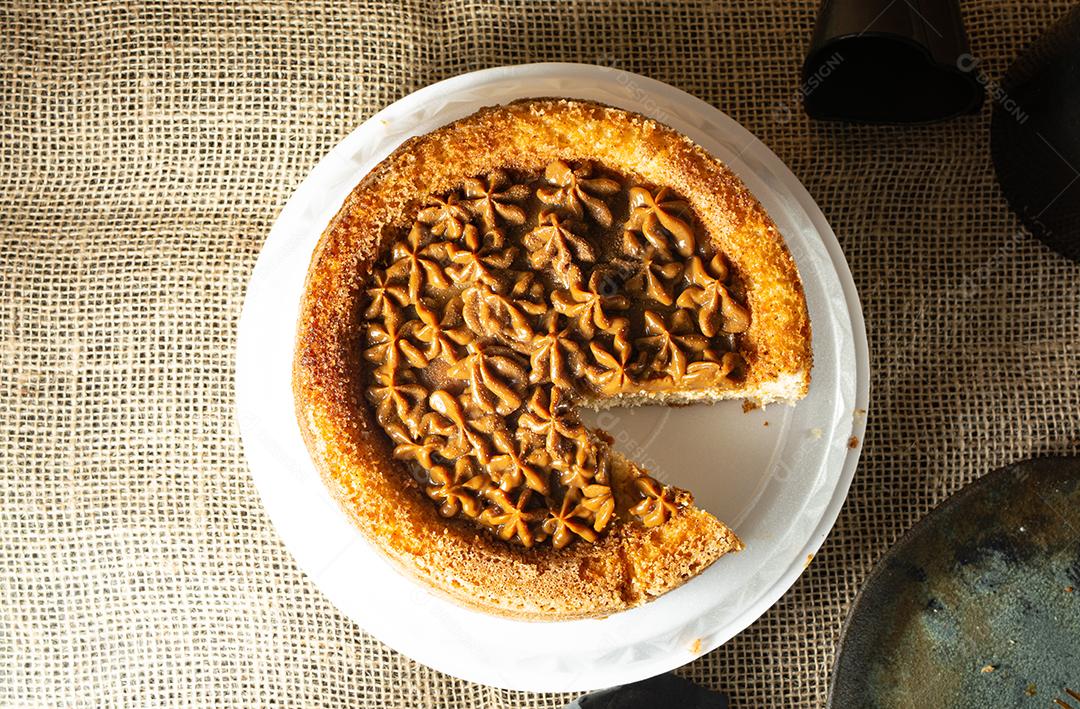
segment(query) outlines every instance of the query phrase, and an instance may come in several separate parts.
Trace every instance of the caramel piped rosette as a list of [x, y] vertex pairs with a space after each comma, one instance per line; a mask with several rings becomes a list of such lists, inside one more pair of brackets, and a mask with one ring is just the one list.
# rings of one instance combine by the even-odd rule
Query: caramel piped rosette
[[745, 368], [735, 341], [752, 319], [724, 256], [708, 246], [686, 201], [667, 188], [657, 189], [593, 164], [555, 161], [540, 176], [499, 171], [466, 179], [457, 191], [433, 197], [418, 210], [414, 223], [388, 245], [371, 278], [362, 309], [364, 354], [370, 368], [367, 398], [398, 459], [407, 465], [443, 516], [467, 518], [502, 539], [528, 547], [545, 543], [557, 548], [598, 541], [617, 515], [628, 515], [647, 527], [663, 525], [688, 500], [686, 494], [638, 471], [628, 508], [618, 510], [612, 486], [610, 440], [584, 426], [576, 410], [580, 405], [626, 395], [738, 384]]

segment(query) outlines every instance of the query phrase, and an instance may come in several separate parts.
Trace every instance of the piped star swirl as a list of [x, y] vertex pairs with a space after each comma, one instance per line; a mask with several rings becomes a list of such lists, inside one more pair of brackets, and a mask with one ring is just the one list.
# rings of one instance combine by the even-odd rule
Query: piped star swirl
[[363, 397], [390, 443], [393, 458], [408, 469], [442, 516], [468, 519], [501, 540], [527, 548], [546, 543], [556, 550], [599, 541], [618, 518], [650, 528], [667, 523], [686, 503], [682, 493], [633, 468], [630, 483], [616, 490], [610, 439], [586, 427], [577, 412], [583, 402], [631, 394], [698, 389], [721, 389], [739, 380], [747, 367], [737, 339], [752, 326], [752, 311], [740, 298], [740, 284], [725, 256], [713, 248], [687, 201], [669, 188], [643, 184], [587, 161], [555, 160], [541, 173], [524, 174], [507, 169], [467, 178], [455, 189], [432, 196], [417, 208], [414, 221], [385, 243], [380, 261], [363, 285], [359, 349], [370, 370]]

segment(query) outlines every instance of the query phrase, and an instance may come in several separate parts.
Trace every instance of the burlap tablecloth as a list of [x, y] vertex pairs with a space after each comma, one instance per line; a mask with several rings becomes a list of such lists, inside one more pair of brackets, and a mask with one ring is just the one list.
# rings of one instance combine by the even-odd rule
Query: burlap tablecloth
[[[999, 194], [988, 155], [989, 110], [941, 125], [913, 128], [825, 126], [807, 121], [799, 106], [798, 71], [815, 15], [814, 2], [493, 3], [477, 1], [301, 4], [209, 2], [163, 5], [77, 0], [47, 5], [8, 3], [0, 11], [2, 165], [0, 176], [0, 701], [9, 706], [110, 705], [559, 707], [567, 697], [504, 692], [451, 679], [390, 651], [336, 612], [296, 567], [267, 520], [248, 474], [233, 417], [233, 350], [245, 284], [276, 212], [320, 156], [366, 117], [393, 100], [438, 79], [492, 65], [562, 59], [618, 66], [676, 85], [718, 106], [759, 136], [791, 166], [823, 208], [843, 245], [861, 293], [872, 350], [873, 394], [862, 462], [839, 522], [811, 567], [781, 601], [738, 638], [680, 671], [697, 682], [728, 691], [737, 707], [818, 705], [824, 699], [833, 650], [846, 609], [871, 565], [900, 534], [949, 493], [996, 466], [1037, 453], [1075, 452], [1080, 446], [1080, 269], [1025, 236]], [[973, 50], [988, 78], [1000, 78], [1010, 59], [1070, 3], [972, 0], [963, 4]]]

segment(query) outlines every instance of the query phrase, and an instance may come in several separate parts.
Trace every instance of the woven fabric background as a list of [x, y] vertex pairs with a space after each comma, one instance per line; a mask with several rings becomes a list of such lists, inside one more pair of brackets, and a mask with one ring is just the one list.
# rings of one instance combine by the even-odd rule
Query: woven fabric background
[[[561, 60], [613, 65], [669, 82], [721, 108], [765, 140], [807, 185], [839, 235], [861, 292], [872, 351], [873, 395], [862, 463], [836, 528], [806, 573], [775, 607], [730, 643], [680, 670], [693, 680], [731, 693], [736, 707], [817, 706], [824, 700], [834, 647], [846, 609], [875, 560], [900, 534], [948, 494], [994, 467], [1035, 454], [1080, 450], [1080, 268], [1030, 240], [1003, 203], [988, 155], [989, 111], [939, 125], [910, 128], [815, 125], [800, 111], [798, 72], [817, 10], [813, 2], [491, 2], [476, 0], [329, 3], [197, 2], [170, 4], [78, 0], [46, 4], [6, 2], [0, 11], [0, 703], [7, 706], [88, 706], [560, 707], [568, 697], [504, 692], [442, 676], [387, 649], [337, 613], [302, 574], [279, 542], [250, 481], [233, 416], [233, 360], [236, 326], [248, 277], [277, 211], [320, 156], [374, 111], [421, 86], [462, 72], [500, 64]], [[999, 79], [1013, 56], [1071, 4], [1065, 1], [965, 0], [963, 8], [975, 58], [989, 78]]]

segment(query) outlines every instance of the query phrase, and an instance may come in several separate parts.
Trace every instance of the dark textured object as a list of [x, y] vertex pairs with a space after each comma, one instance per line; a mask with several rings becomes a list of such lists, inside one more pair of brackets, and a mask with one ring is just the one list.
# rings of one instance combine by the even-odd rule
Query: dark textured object
[[960, 68], [968, 55], [968, 42], [956, 0], [823, 0], [811, 44], [803, 67], [802, 90], [805, 110], [812, 118], [871, 123], [920, 123], [941, 120], [977, 110], [982, 104], [984, 92], [976, 77]]
[[687, 680], [672, 674], [663, 674], [642, 681], [586, 695], [572, 702], [566, 709], [664, 709], [668, 707], [680, 709], [728, 709], [729, 704], [725, 695], [707, 690]]
[[835, 708], [1048, 706], [1064, 687], [1080, 685], [1080, 457], [1032, 459], [992, 472], [949, 498], [908, 532], [878, 563], [853, 605], [840, 640], [828, 706]]
[[999, 181], [1010, 205], [1031, 232], [1053, 249], [1072, 259], [1080, 261], [1080, 8], [1079, 4], [1060, 19], [1012, 64], [999, 88], [993, 87], [995, 100], [991, 128], [991, 152]]

